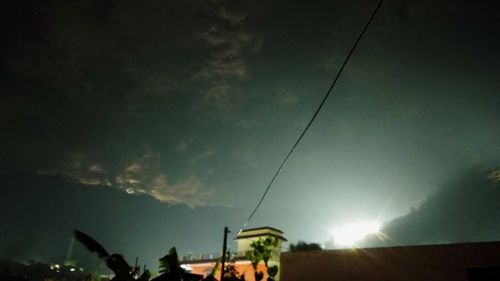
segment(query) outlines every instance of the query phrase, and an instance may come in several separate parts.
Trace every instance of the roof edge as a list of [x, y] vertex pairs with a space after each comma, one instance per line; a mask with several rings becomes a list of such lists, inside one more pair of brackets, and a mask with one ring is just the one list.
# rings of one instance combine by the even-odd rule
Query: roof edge
[[242, 230], [240, 233], [243, 233], [247, 231], [252, 231], [264, 229], [268, 229], [276, 231], [282, 234], [283, 234], [283, 231], [280, 230], [276, 228], [268, 226], [264, 226], [264, 227], [251, 228]]

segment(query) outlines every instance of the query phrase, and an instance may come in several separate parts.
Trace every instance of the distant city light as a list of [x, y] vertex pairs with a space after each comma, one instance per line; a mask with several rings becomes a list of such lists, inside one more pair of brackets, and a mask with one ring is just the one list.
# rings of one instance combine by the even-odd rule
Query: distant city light
[[380, 224], [376, 222], [358, 222], [356, 223], [352, 223], [344, 226], [333, 231], [334, 241], [335, 245], [340, 246], [350, 246], [350, 247], [354, 246], [356, 242], [360, 242], [364, 240], [367, 235], [372, 234], [377, 234], [380, 230]]
[[50, 267], [50, 269], [54, 271], [59, 272], [61, 267], [60, 264], [51, 264]]

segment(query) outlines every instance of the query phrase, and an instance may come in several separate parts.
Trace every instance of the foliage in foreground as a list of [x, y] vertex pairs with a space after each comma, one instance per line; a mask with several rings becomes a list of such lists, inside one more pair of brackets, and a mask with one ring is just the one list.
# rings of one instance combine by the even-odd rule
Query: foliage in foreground
[[276, 265], [269, 266], [268, 262], [272, 257], [272, 248], [277, 247], [279, 241], [276, 237], [267, 236], [266, 238], [257, 240], [251, 243], [252, 251], [246, 252], [246, 258], [250, 260], [252, 264], [254, 270], [255, 280], [258, 281], [262, 280], [264, 276], [264, 272], [256, 270], [260, 261], [263, 261], [266, 267], [268, 276], [267, 281], [274, 281], [278, 272], [278, 266]]
[[88, 250], [95, 253], [106, 263], [107, 267], [113, 271], [115, 275], [112, 280], [115, 281], [148, 281], [151, 275], [149, 271], [146, 270], [142, 275], [137, 278], [135, 277], [139, 270], [139, 268], [130, 266], [121, 254], [114, 254], [110, 255], [103, 246], [94, 239], [88, 235], [82, 232], [75, 230], [74, 235], [75, 239], [85, 246]]
[[[74, 235], [75, 239], [85, 246], [89, 251], [97, 254], [115, 274], [112, 281], [149, 281], [151, 275], [148, 270], [138, 277], [139, 268], [130, 266], [121, 254], [114, 254], [110, 255], [105, 248], [94, 239], [85, 233], [75, 230]], [[190, 273], [185, 271], [181, 266], [175, 247], [169, 250], [168, 254], [159, 259], [161, 275], [152, 279], [151, 281], [216, 281], [216, 276], [220, 261], [217, 261], [212, 271], [208, 276], [204, 278], [200, 275]], [[261, 281], [265, 274], [261, 271], [257, 271], [257, 266], [262, 260], [266, 267], [268, 276], [267, 281], [274, 281], [278, 272], [278, 265], [269, 266], [268, 262], [272, 257], [272, 249], [278, 245], [278, 239], [269, 236], [264, 239], [261, 238], [251, 243], [252, 251], [246, 252], [246, 257], [251, 261], [255, 276], [255, 281]], [[230, 260], [225, 267], [223, 281], [245, 281], [244, 274], [239, 274], [236, 269], [234, 260]]]

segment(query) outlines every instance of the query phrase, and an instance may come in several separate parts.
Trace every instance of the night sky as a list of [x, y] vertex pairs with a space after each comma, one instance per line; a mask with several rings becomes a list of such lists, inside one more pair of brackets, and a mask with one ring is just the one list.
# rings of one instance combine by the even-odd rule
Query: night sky
[[[131, 262], [137, 256], [154, 268], [157, 259], [175, 244], [181, 254], [220, 252], [224, 225], [236, 233], [260, 198], [269, 181], [319, 105], [348, 52], [379, 1], [172, 1], [168, 0], [46, 1], [2, 1], [0, 5], [0, 124], [1, 128], [0, 163], [1, 202], [0, 213], [0, 258], [64, 259], [73, 229], [81, 229], [108, 246], [110, 252], [123, 252]], [[452, 216], [454, 224], [481, 232], [455, 236], [449, 231], [436, 236], [392, 237], [404, 244], [500, 240], [499, 183], [493, 172], [500, 167], [500, 5], [498, 1], [418, 1], [386, 0], [358, 46], [329, 99], [276, 181], [266, 199], [247, 227], [272, 226], [283, 230], [291, 243], [300, 240], [323, 243], [332, 237], [332, 229], [355, 220], [378, 220], [396, 235], [395, 227], [435, 233], [434, 223], [424, 226], [426, 217], [439, 217], [442, 229]], [[467, 183], [472, 178], [482, 184], [472, 191]], [[460, 210], [467, 221], [456, 220], [455, 210]], [[474, 205], [463, 198], [472, 194], [477, 197]], [[87, 252], [75, 245], [75, 255]]]

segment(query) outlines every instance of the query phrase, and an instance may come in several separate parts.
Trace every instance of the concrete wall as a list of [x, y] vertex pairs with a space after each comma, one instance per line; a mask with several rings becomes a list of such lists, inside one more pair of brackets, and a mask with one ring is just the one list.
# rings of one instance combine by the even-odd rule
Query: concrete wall
[[445, 280], [464, 281], [469, 280], [467, 269], [471, 268], [500, 267], [500, 242], [492, 242], [488, 243], [477, 243], [423, 246], [380, 248], [349, 250], [317, 251], [308, 252], [281, 253], [281, 281], [288, 281], [361, 280], [401, 280], [440, 281]]
[[[255, 281], [254, 275], [254, 271], [250, 261], [243, 260], [245, 261], [236, 261], [235, 266], [237, 271], [240, 275], [243, 274], [245, 275], [245, 281]], [[192, 268], [191, 273], [202, 275], [205, 277], [210, 273], [215, 265], [215, 262], [208, 262], [204, 263], [193, 263], [188, 265]], [[256, 270], [264, 272], [264, 277], [263, 281], [267, 279], [267, 275], [266, 268], [263, 262], [260, 262]], [[220, 278], [220, 267], [219, 265], [216, 277], [218, 281]]]

